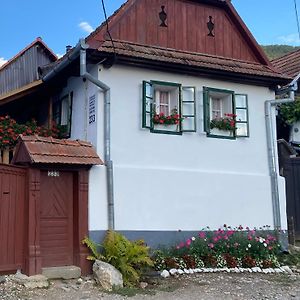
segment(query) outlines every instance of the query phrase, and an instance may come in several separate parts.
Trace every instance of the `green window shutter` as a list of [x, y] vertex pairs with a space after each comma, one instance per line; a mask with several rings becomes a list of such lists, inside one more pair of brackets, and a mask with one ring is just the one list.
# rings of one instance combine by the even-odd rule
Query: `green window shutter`
[[204, 131], [208, 133], [210, 133], [210, 108], [209, 93], [209, 89], [205, 88], [203, 90], [203, 105], [204, 123]]
[[235, 94], [235, 104], [236, 124], [236, 137], [249, 137], [249, 123], [248, 102], [248, 98], [246, 94]]
[[195, 102], [196, 96], [196, 91], [195, 87], [182, 87], [181, 96], [181, 114], [184, 119], [183, 120], [181, 124], [181, 131], [184, 132], [196, 132], [196, 100]]
[[151, 82], [143, 81], [143, 101], [142, 120], [142, 127], [145, 128], [152, 128], [152, 124], [153, 102], [153, 93], [152, 84]]

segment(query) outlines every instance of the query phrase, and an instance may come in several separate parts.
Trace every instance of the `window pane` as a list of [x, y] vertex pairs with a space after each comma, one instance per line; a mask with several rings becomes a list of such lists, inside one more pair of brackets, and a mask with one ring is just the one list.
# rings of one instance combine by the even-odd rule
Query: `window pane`
[[186, 88], [186, 87], [182, 90], [183, 94], [183, 100], [186, 101], [194, 101], [194, 88]]
[[150, 112], [151, 108], [151, 103], [152, 99], [148, 98], [146, 98], [146, 104], [145, 102], [146, 112]]
[[184, 118], [184, 120], [182, 122], [182, 129], [185, 130], [194, 131], [195, 129], [195, 119], [194, 117], [190, 117], [188, 118]]
[[182, 108], [182, 114], [185, 115], [194, 115], [194, 111], [195, 111], [194, 107], [194, 103], [184, 103], [183, 101]]
[[152, 88], [150, 84], [146, 84], [146, 96], [148, 97], [152, 97]]
[[63, 99], [61, 105], [61, 125], [68, 125], [69, 117], [69, 104], [68, 97], [67, 97]]
[[236, 116], [237, 114], [236, 120], [238, 121], [242, 121], [246, 122], [247, 120], [247, 113], [246, 109], [236, 109]]
[[236, 123], [236, 129], [237, 127], [236, 132], [237, 136], [248, 136], [248, 128], [246, 123]]
[[160, 103], [163, 104], [168, 104], [169, 100], [169, 94], [170, 93], [166, 92], [161, 91], [160, 94]]
[[245, 108], [247, 107], [247, 103], [246, 99], [247, 99], [245, 95], [235, 95], [235, 97], [236, 107]]

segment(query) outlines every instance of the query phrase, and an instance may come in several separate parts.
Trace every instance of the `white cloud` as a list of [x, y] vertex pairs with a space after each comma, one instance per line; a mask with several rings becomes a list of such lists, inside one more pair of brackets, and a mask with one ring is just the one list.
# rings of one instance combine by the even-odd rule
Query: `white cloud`
[[87, 22], [81, 22], [78, 24], [79, 28], [80, 28], [84, 31], [89, 34], [94, 31], [93, 27]]
[[282, 36], [277, 37], [277, 40], [284, 44], [292, 45], [295, 46], [299, 46], [300, 42], [300, 39], [298, 34], [288, 34], [290, 35]]
[[6, 60], [2, 57], [0, 57], [0, 67], [6, 63], [8, 61]]
[[56, 54], [56, 55], [58, 58], [59, 60], [62, 56], [63, 58], [63, 54], [57, 53]]

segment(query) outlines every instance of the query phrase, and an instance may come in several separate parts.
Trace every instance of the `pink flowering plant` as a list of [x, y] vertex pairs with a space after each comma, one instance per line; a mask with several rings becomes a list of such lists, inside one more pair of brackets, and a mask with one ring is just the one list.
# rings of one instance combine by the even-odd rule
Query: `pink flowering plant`
[[280, 244], [268, 226], [257, 229], [244, 228], [240, 226], [233, 228], [224, 224], [224, 226], [215, 231], [211, 231], [208, 227], [200, 231], [197, 236], [190, 237], [184, 241], [179, 242], [178, 244], [167, 251], [165, 250], [158, 252], [154, 259], [156, 268], [160, 270], [167, 268], [190, 268], [213, 267], [226, 267], [230, 268], [241, 267], [249, 268], [254, 267], [260, 267], [267, 268], [279, 266], [278, 257], [280, 250]]

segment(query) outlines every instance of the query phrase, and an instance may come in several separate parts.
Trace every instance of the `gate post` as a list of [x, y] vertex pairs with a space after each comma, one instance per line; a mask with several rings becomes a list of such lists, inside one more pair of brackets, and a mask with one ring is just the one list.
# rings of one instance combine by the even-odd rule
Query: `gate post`
[[41, 274], [42, 268], [41, 262], [40, 243], [40, 170], [38, 169], [28, 168], [28, 187], [29, 185], [28, 194], [28, 210], [27, 208], [28, 223], [27, 250], [25, 262], [25, 273], [30, 276], [32, 275]]

